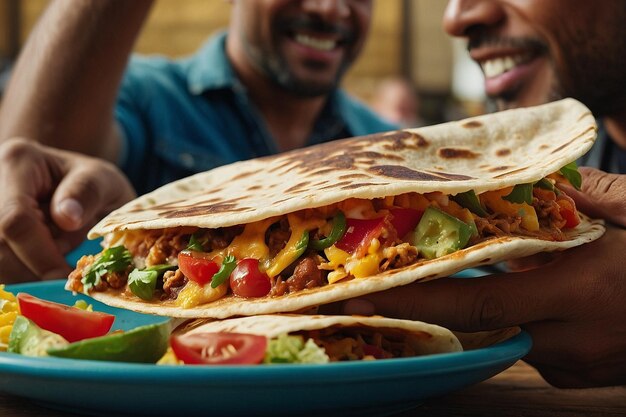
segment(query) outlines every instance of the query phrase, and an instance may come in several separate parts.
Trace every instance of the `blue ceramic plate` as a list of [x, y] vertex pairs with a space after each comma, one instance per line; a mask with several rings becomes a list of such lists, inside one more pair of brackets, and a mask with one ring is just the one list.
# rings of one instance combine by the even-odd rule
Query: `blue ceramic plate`
[[[178, 367], [76, 360], [56, 358], [32, 358], [0, 352], [0, 390], [34, 400], [45, 406], [83, 414], [100, 415], [207, 415], [219, 416], [296, 415], [354, 416], [392, 414], [415, 406], [425, 399], [450, 392], [486, 379], [504, 370], [526, 354], [531, 346], [530, 336], [523, 332], [510, 340], [479, 350], [419, 357], [367, 362], [347, 362], [318, 365], [226, 366], [190, 366]], [[63, 281], [6, 286], [13, 293], [22, 291], [45, 299], [73, 305], [77, 298], [63, 289]], [[128, 329], [145, 324], [162, 321], [162, 317], [149, 316], [110, 307], [84, 297], [98, 310], [116, 314], [115, 328]]]

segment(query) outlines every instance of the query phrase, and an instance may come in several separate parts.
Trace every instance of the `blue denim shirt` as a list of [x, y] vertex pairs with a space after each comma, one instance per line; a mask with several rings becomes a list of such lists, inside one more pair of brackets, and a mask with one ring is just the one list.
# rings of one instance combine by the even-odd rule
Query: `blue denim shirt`
[[[122, 129], [123, 142], [120, 165], [140, 194], [177, 179], [228, 163], [278, 153], [278, 148], [258, 110], [247, 96], [246, 89], [238, 79], [225, 53], [226, 32], [211, 38], [194, 56], [174, 61], [163, 57], [133, 57], [123, 79], [115, 110], [115, 116]], [[346, 137], [364, 135], [397, 128], [381, 119], [365, 106], [339, 89], [331, 94], [308, 139], [307, 145]]]

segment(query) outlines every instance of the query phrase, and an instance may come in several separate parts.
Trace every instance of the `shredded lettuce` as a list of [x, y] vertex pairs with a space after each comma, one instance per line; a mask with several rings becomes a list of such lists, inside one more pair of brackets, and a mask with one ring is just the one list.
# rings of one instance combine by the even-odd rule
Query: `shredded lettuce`
[[305, 344], [303, 336], [291, 336], [284, 334], [274, 339], [269, 340], [263, 363], [325, 363], [329, 362], [329, 358], [324, 349], [316, 345], [312, 339], [308, 339]]

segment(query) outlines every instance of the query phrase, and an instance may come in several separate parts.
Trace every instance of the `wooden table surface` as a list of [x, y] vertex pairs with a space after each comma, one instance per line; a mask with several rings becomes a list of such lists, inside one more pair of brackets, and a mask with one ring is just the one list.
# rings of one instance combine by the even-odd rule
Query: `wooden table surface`
[[[547, 384], [533, 368], [520, 361], [508, 370], [488, 380], [460, 391], [429, 400], [417, 408], [401, 413], [397, 417], [441, 417], [445, 416], [490, 417], [565, 417], [626, 416], [626, 386], [588, 389], [558, 389]], [[77, 416], [44, 408], [36, 405], [30, 404], [28, 400], [0, 393], [0, 417], [68, 417]]]

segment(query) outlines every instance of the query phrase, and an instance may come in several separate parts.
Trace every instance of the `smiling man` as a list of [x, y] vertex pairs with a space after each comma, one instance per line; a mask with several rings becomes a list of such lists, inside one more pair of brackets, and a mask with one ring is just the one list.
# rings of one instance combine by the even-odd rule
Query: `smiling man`
[[267, 155], [328, 140], [392, 129], [373, 113], [338, 89], [341, 78], [360, 53], [368, 32], [372, 10], [372, 0], [255, 0], [233, 1], [229, 30], [213, 37], [191, 57], [175, 60], [158, 57], [134, 57], [126, 68], [127, 56], [153, 1], [61, 1], [52, 3], [35, 29], [20, 57], [9, 85], [0, 117], [0, 139], [16, 136], [32, 138], [43, 143], [106, 158], [119, 164], [140, 194], [184, 176], [238, 160]]
[[453, 36], [468, 38], [469, 55], [482, 67], [485, 77], [485, 90], [488, 96], [495, 99], [499, 109], [503, 109], [535, 105], [565, 97], [573, 97], [586, 104], [599, 119], [600, 125], [599, 138], [593, 150], [581, 162], [611, 172], [626, 173], [626, 74], [624, 70], [626, 58], [626, 3], [619, 0], [607, 0], [598, 5], [583, 1], [554, 0], [548, 1], [535, 0], [527, 1], [508, 0], [494, 1], [477, 1], [451, 0], [448, 5], [444, 18], [444, 29]]
[[367, 303], [357, 299], [347, 306], [345, 313], [377, 313], [392, 317], [412, 318], [440, 324], [455, 330], [476, 331], [519, 325], [529, 332], [533, 340], [533, 349], [525, 358], [552, 384], [568, 387], [626, 384], [626, 270], [624, 266], [624, 249], [626, 245], [626, 45], [626, 2], [619, 0], [588, 1], [582, 0], [450, 0], [444, 18], [444, 26], [451, 35], [468, 38], [470, 55], [484, 68], [486, 93], [495, 99], [502, 109], [534, 105], [562, 97], [574, 97], [588, 106], [600, 122], [599, 138], [583, 163], [618, 173], [612, 174], [593, 168], [580, 168], [583, 175], [582, 193], [572, 189], [567, 191], [581, 211], [593, 217], [601, 217], [607, 220], [607, 233], [595, 242], [562, 253], [553, 259], [536, 259], [517, 262], [517, 272], [465, 280], [447, 279], [395, 289], [367, 297]]
[[[224, 164], [345, 137], [369, 134], [394, 128], [338, 88], [340, 80], [361, 51], [369, 29], [373, 0], [233, 0], [229, 30], [213, 37], [191, 57], [175, 60], [159, 57], [129, 57], [137, 35], [152, 5], [152, 0], [58, 0], [51, 3], [28, 40], [16, 64], [0, 112], [0, 141], [19, 136], [53, 146], [104, 158], [119, 165], [140, 194], [177, 179]], [[57, 171], [42, 172], [36, 179], [28, 170], [5, 169], [0, 180], [19, 185], [15, 195], [7, 196], [0, 203], [0, 280], [58, 277], [70, 271], [60, 254], [72, 246], [61, 238], [62, 232], [93, 226], [97, 218], [85, 218], [86, 213], [101, 212], [97, 206], [102, 189], [94, 189], [98, 181], [66, 173], [62, 196], [55, 194], [62, 179]], [[13, 142], [0, 156], [5, 166], [27, 166], [37, 156], [21, 142]], [[62, 224], [52, 221], [61, 215], [69, 221]], [[2, 277], [2, 271], [13, 271], [10, 277]]]

